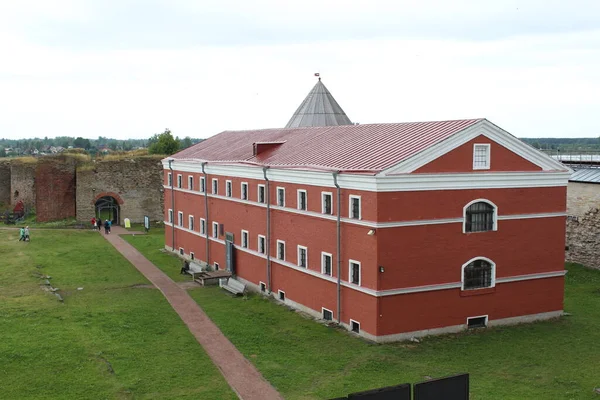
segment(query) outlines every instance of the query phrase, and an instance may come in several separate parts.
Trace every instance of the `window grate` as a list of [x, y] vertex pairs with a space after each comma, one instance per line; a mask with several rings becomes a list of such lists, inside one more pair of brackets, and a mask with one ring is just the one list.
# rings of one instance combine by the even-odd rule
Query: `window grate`
[[493, 230], [494, 224], [494, 207], [486, 202], [478, 202], [469, 206], [466, 211], [465, 232], [481, 232]]
[[482, 288], [491, 287], [492, 281], [492, 264], [484, 260], [478, 259], [480, 260], [475, 260], [468, 264], [464, 269], [464, 289], [475, 289]]

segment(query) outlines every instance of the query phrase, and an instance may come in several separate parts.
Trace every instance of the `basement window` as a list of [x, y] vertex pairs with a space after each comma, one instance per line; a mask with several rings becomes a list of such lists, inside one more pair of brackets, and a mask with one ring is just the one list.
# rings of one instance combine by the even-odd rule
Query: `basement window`
[[278, 294], [279, 300], [284, 301], [285, 301], [285, 292], [284, 292], [280, 290], [278, 290]]
[[190, 256], [191, 260], [195, 260], [195, 255], [192, 251], [190, 254]]
[[179, 254], [183, 256], [184, 254], [184, 248], [179, 248]]
[[486, 316], [472, 317], [467, 318], [467, 325], [468, 329], [478, 328], [482, 328], [487, 326], [488, 318], [487, 314]]
[[266, 292], [266, 284], [263, 282], [258, 283], [260, 284], [260, 291], [262, 292]]
[[352, 320], [350, 320], [350, 325], [351, 331], [356, 333], [360, 333], [360, 323], [356, 321]]
[[333, 319], [333, 313], [332, 311], [325, 308], [322, 308], [322, 316], [324, 320], [328, 321], [332, 321]]
[[214, 263], [214, 267], [216, 271], [218, 271], [220, 267], [219, 263], [215, 262]]

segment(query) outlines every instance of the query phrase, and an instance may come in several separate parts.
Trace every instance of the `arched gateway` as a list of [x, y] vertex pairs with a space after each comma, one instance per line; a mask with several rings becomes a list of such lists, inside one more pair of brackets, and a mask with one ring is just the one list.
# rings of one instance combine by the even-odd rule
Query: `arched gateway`
[[103, 192], [96, 196], [94, 200], [95, 217], [98, 218], [99, 217], [103, 220], [109, 219], [114, 223], [112, 224], [120, 225], [120, 205], [123, 204], [123, 201], [119, 195], [115, 193], [111, 192]]

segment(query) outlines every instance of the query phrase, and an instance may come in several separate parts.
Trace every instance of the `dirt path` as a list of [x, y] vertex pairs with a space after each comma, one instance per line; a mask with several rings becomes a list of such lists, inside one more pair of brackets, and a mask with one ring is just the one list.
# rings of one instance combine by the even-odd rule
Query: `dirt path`
[[186, 290], [182, 288], [155, 266], [133, 247], [121, 238], [118, 234], [130, 234], [125, 229], [118, 226], [114, 226], [110, 235], [101, 234], [122, 254], [155, 286], [160, 290], [219, 369], [228, 383], [241, 399], [248, 400], [257, 400], [284, 399], [281, 395], [267, 382], [253, 365], [244, 357], [222, 333], [192, 298], [187, 294]]

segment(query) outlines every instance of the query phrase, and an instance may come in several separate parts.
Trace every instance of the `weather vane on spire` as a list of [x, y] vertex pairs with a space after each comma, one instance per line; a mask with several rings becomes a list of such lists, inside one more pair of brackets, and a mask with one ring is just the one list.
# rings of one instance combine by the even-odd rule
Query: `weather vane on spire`
[[320, 73], [316, 72], [318, 73], [314, 73], [314, 76], [318, 77], [319, 82], [321, 80], [320, 75]]

